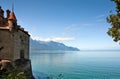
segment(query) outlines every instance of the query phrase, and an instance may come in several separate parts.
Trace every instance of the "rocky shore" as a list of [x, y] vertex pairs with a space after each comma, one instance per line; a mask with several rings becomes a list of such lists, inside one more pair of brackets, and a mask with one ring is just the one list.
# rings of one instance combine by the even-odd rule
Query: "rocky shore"
[[2, 76], [6, 74], [9, 74], [13, 72], [18, 73], [23, 72], [26, 78], [27, 79], [35, 79], [32, 74], [31, 61], [28, 59], [18, 59], [14, 61], [6, 60], [2, 60], [1, 58], [0, 63], [0, 72], [3, 72], [1, 73], [0, 74], [0, 76]]

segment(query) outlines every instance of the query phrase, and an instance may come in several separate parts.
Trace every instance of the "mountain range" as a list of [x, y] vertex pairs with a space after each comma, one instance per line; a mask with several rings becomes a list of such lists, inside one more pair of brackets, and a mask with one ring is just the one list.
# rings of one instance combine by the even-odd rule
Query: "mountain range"
[[30, 39], [30, 49], [34, 50], [32, 49], [39, 50], [57, 50], [70, 51], [79, 51], [79, 49], [78, 48], [66, 46], [65, 44], [57, 42], [51, 41], [47, 42], [43, 41], [38, 40], [40, 41], [36, 40]]

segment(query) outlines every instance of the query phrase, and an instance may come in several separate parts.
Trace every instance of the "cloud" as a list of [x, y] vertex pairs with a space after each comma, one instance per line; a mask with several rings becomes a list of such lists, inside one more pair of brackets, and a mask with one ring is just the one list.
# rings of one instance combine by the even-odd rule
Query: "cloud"
[[79, 26], [83, 27], [88, 26], [92, 26], [94, 24], [90, 23], [84, 23]]
[[102, 18], [106, 17], [104, 16], [106, 15], [103, 14], [99, 15], [96, 17], [97, 19]]
[[31, 33], [31, 37], [33, 40], [37, 40], [49, 42], [50, 41], [60, 42], [64, 43], [62, 42], [77, 40], [75, 39], [79, 36], [78, 33], [76, 35], [76, 31], [78, 31], [82, 28], [80, 27], [89, 27], [93, 25], [94, 24], [86, 23], [83, 23], [79, 24], [72, 24], [68, 26], [65, 27], [63, 31], [63, 32], [60, 33], [61, 36], [52, 36], [48, 37], [44, 38], [46, 37], [32, 36], [32, 35]]
[[73, 31], [77, 29], [78, 27], [78, 25], [72, 24], [73, 25], [66, 26], [61, 34], [64, 36], [64, 35], [68, 34], [68, 33]]
[[100, 15], [97, 15], [99, 16], [95, 17], [97, 22], [101, 22], [105, 21], [105, 17], [106, 18], [104, 14]]
[[33, 37], [34, 36], [30, 37], [34, 40], [46, 41], [47, 42], [51, 41], [60, 42], [71, 41], [76, 39], [73, 37], [49, 37], [49, 38], [37, 37], [39, 36]]
[[73, 36], [76, 36], [75, 32], [80, 30], [82, 26], [83, 27], [90, 27], [94, 25], [95, 24], [89, 23], [83, 23], [79, 24], [72, 24], [68, 26], [66, 26], [61, 34], [64, 36], [65, 35], [71, 34], [71, 33], [75, 35]]
[[59, 42], [70, 41], [76, 39], [73, 37], [52, 37], [51, 40]]
[[102, 22], [106, 20], [104, 19], [98, 19], [95, 21], [100, 22]]

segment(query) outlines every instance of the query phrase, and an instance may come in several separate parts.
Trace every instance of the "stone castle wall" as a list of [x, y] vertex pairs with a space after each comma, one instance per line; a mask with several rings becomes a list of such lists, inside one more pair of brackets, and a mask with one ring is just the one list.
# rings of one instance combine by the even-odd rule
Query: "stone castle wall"
[[25, 34], [24, 32], [20, 30], [11, 32], [7, 29], [3, 29], [1, 30], [0, 28], [0, 49], [1, 47], [0, 54], [0, 59], [8, 59], [13, 60], [20, 59], [22, 57], [28, 59], [29, 59], [29, 35]]
[[6, 29], [2, 30], [4, 29], [1, 30], [0, 28], [0, 49], [1, 47], [0, 54], [0, 59], [13, 59], [14, 56], [13, 55], [14, 48], [13, 50], [14, 47], [13, 46], [13, 39], [11, 33], [10, 34], [9, 30]]
[[23, 57], [27, 59], [29, 59], [29, 36], [22, 31], [20, 30], [17, 31], [19, 32], [15, 32], [14, 35], [14, 59], [19, 59], [21, 57], [21, 53]]

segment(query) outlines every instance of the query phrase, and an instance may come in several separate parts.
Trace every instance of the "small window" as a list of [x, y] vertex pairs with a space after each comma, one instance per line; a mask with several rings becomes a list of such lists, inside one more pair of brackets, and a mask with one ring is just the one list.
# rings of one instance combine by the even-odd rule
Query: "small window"
[[21, 50], [20, 53], [20, 58], [24, 58], [24, 50]]

